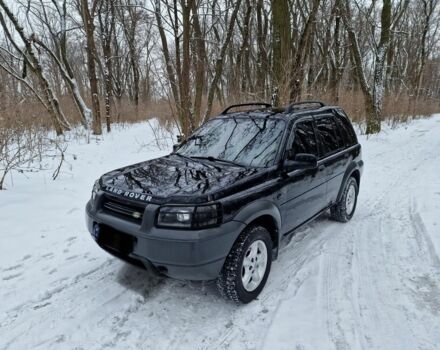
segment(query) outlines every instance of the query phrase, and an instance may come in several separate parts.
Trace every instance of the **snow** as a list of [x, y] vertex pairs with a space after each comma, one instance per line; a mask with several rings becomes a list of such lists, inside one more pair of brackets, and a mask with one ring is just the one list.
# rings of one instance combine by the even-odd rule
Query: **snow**
[[7, 182], [8, 190], [0, 192], [0, 349], [232, 349], [439, 349], [440, 345], [440, 175], [440, 114], [427, 119], [420, 119], [394, 129], [386, 128], [378, 136], [360, 137], [365, 165], [357, 211], [348, 224], [332, 222], [324, 215], [285, 240], [278, 259], [273, 265], [268, 282], [259, 299], [245, 306], [237, 306], [221, 299], [212, 283], [188, 282], [157, 278], [150, 273], [125, 264], [103, 252], [89, 236], [84, 224], [84, 207], [95, 179], [104, 172], [125, 165], [166, 154], [167, 148], [160, 150], [153, 139], [153, 128], [145, 123], [116, 128], [100, 140], [92, 139], [90, 144], [72, 137], [67, 153], [67, 161], [58, 180], [51, 181], [52, 170], [25, 175], [16, 174]]

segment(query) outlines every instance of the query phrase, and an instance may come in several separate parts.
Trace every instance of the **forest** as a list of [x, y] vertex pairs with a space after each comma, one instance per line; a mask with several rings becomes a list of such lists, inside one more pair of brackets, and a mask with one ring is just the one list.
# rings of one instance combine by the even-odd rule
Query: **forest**
[[158, 117], [165, 127], [175, 127], [184, 138], [228, 104], [242, 102], [269, 102], [276, 106], [282, 106], [295, 101], [320, 99], [329, 104], [341, 105], [366, 134], [378, 133], [384, 120], [394, 124], [416, 117], [429, 115], [440, 109], [440, 20], [438, 0], [355, 0], [212, 0], [0, 0], [0, 155], [11, 158], [11, 143], [42, 143], [35, 139], [36, 130], [54, 130], [58, 136], [79, 126], [89, 134], [99, 135], [110, 131], [114, 122], [135, 122]]

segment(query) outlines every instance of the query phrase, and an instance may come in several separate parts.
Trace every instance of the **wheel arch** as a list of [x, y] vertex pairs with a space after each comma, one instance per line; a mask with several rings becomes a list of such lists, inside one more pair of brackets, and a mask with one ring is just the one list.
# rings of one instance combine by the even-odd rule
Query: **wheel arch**
[[274, 261], [277, 257], [280, 240], [281, 216], [280, 210], [275, 204], [267, 200], [259, 200], [249, 204], [240, 210], [234, 218], [234, 220], [244, 222], [248, 228], [251, 225], [257, 225], [265, 227], [269, 231], [273, 245], [273, 249], [272, 256]]
[[347, 181], [350, 177], [354, 177], [357, 183], [358, 187], [359, 190], [360, 186], [360, 181], [361, 173], [356, 163], [352, 162], [347, 169], [344, 175], [343, 180], [341, 184], [341, 186], [339, 190], [336, 202], [339, 202], [340, 199]]

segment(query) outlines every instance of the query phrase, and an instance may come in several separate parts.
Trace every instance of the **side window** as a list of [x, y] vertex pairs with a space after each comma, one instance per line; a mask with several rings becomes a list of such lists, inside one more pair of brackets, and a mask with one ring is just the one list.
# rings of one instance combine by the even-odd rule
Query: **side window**
[[311, 120], [297, 123], [294, 130], [294, 137], [293, 142], [291, 148], [294, 154], [303, 153], [318, 155], [318, 151], [316, 139], [314, 131], [313, 121]]
[[340, 148], [339, 141], [337, 135], [336, 125], [334, 120], [330, 117], [323, 117], [316, 120], [316, 125], [318, 134], [321, 142], [322, 148], [322, 156], [324, 157], [334, 152]]

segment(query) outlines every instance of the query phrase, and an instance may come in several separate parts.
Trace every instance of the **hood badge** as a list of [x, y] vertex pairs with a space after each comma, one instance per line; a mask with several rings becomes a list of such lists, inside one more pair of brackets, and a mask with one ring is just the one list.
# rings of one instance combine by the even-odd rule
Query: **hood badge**
[[145, 202], [149, 202], [153, 199], [151, 195], [148, 195], [129, 191], [125, 191], [114, 187], [112, 186], [105, 186], [105, 191], [122, 196], [128, 198], [137, 200]]

